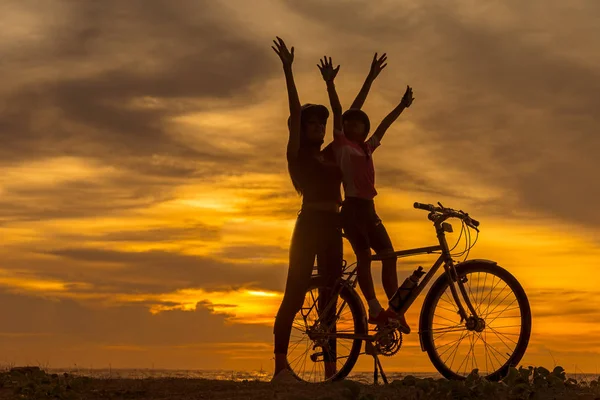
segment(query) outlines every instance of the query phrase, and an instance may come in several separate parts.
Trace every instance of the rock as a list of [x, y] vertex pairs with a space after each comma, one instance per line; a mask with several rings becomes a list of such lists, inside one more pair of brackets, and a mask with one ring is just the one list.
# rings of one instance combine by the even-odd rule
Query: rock
[[31, 375], [43, 373], [43, 372], [39, 367], [33, 366], [27, 366], [23, 367], [15, 367], [11, 368], [10, 372], [13, 373], [20, 373], [26, 375]]

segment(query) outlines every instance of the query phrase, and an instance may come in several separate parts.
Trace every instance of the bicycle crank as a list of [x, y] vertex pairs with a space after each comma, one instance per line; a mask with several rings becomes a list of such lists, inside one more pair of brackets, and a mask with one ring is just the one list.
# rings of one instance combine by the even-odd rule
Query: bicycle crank
[[389, 357], [395, 355], [400, 349], [402, 345], [402, 333], [397, 329], [383, 328], [385, 329], [380, 332], [380, 336], [375, 343], [375, 347], [378, 353], [384, 356]]

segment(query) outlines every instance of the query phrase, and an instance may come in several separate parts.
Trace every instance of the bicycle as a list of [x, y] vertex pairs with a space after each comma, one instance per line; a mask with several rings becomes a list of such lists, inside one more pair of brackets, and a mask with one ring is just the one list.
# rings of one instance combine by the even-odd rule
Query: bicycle
[[[442, 266], [444, 271], [433, 284], [426, 296], [420, 313], [418, 334], [422, 351], [427, 352], [431, 361], [440, 374], [449, 379], [464, 379], [476, 367], [487, 380], [497, 381], [503, 378], [511, 366], [516, 366], [522, 358], [527, 348], [531, 332], [531, 312], [526, 293], [516, 278], [494, 261], [482, 259], [467, 260], [468, 254], [477, 241], [480, 223], [463, 211], [429, 204], [414, 203], [415, 208], [429, 211], [428, 218], [434, 225], [439, 245], [396, 251], [393, 256], [404, 257], [420, 254], [441, 254], [427, 272], [420, 267], [414, 272], [420, 277], [425, 275], [414, 288], [407, 293], [397, 313], [404, 314]], [[288, 355], [288, 366], [297, 379], [309, 382], [335, 381], [343, 379], [350, 373], [360, 354], [368, 354], [374, 357], [374, 377], [377, 384], [378, 368], [383, 379], [387, 383], [378, 355], [391, 356], [397, 353], [402, 345], [402, 334], [394, 324], [369, 330], [365, 308], [356, 290], [357, 278], [356, 263], [348, 266], [344, 260], [342, 276], [332, 285], [327, 286], [321, 275], [313, 275], [302, 308], [295, 314]], [[463, 225], [456, 245], [450, 250], [445, 235], [453, 230], [448, 218], [458, 218]], [[325, 377], [325, 359], [336, 362], [335, 374]], [[464, 233], [466, 243], [465, 250], [459, 254], [452, 254]], [[454, 363], [459, 354], [466, 356], [456, 368]], [[477, 237], [471, 245], [471, 229], [477, 230]], [[463, 261], [455, 262], [453, 256], [466, 255]], [[382, 260], [384, 256], [373, 255], [371, 260]], [[294, 335], [298, 335], [300, 340], [294, 341]], [[361, 352], [365, 340], [365, 351]]]

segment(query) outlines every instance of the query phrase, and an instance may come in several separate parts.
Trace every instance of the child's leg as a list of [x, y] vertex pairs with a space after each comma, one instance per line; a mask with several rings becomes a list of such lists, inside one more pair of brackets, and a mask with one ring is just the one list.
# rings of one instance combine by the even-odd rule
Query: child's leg
[[371, 271], [371, 251], [368, 236], [368, 228], [365, 223], [366, 219], [361, 215], [363, 212], [360, 207], [352, 203], [345, 203], [342, 209], [341, 215], [344, 232], [346, 236], [351, 244], [357, 258], [357, 275], [359, 287], [369, 306], [370, 315], [371, 314], [380, 312], [381, 307], [377, 301]]
[[[376, 223], [371, 228], [369, 232], [369, 239], [374, 250], [380, 255], [391, 254], [391, 257], [387, 257], [382, 260], [382, 283], [389, 301], [396, 292], [398, 288], [397, 267], [397, 257], [393, 255], [394, 251], [392, 243], [387, 231], [378, 216], [375, 213], [376, 219]], [[393, 318], [400, 322], [400, 331], [404, 333], [409, 334], [411, 330], [403, 315], [397, 315]]]
[[389, 301], [397, 290], [399, 286], [398, 284], [397, 271], [397, 257], [393, 256], [394, 257], [382, 260], [382, 281], [385, 292]]
[[376, 297], [373, 280], [371, 272], [371, 253], [370, 249], [364, 249], [355, 251], [357, 259], [357, 268], [358, 280], [359, 286], [367, 302], [377, 298]]
[[394, 254], [394, 249], [390, 238], [382, 222], [377, 217], [378, 221], [371, 228], [369, 232], [369, 240], [372, 247], [378, 255], [384, 256], [389, 253], [391, 257], [387, 257], [382, 260], [382, 282], [388, 301], [395, 294], [398, 288], [397, 265], [397, 258]]

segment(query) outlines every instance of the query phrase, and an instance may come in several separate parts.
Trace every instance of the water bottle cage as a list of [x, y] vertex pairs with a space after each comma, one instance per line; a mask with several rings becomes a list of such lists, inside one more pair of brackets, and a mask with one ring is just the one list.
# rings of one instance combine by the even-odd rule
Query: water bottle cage
[[390, 307], [391, 305], [393, 309], [399, 309], [403, 304], [405, 300], [410, 294], [414, 288], [407, 288], [399, 287], [394, 295], [389, 301]]

